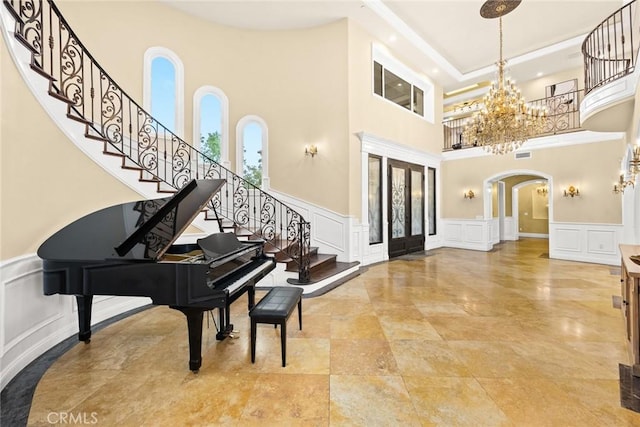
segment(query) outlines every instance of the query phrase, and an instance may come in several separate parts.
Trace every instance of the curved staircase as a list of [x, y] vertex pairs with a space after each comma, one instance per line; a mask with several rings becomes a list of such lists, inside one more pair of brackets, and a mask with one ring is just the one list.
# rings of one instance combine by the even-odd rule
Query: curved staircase
[[[208, 157], [180, 138], [156, 120], [138, 104], [113, 80], [85, 48], [51, 0], [3, 0], [2, 20], [3, 34], [18, 68], [31, 90], [55, 122], [77, 146], [105, 169], [146, 198], [156, 198], [174, 192], [193, 179], [224, 178], [226, 185], [212, 200], [204, 213], [193, 224], [207, 233], [223, 231], [233, 232], [240, 238], [259, 238], [266, 240], [265, 251], [283, 265], [282, 271], [290, 284], [305, 286], [305, 296], [320, 293], [358, 274], [358, 263], [337, 262], [336, 255], [319, 254], [317, 248], [311, 247], [311, 226], [299, 213]], [[131, 179], [131, 173], [136, 174], [136, 179]]]

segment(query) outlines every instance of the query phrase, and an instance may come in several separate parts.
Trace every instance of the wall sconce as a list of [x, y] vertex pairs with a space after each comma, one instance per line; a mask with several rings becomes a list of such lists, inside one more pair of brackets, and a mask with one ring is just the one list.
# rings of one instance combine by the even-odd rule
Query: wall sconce
[[580, 195], [579, 191], [580, 190], [572, 185], [565, 189], [564, 192], [564, 197], [572, 197], [578, 196]]
[[545, 186], [539, 187], [537, 189], [537, 193], [543, 196], [544, 196], [548, 194], [548, 188], [545, 184]]
[[639, 172], [640, 174], [640, 143], [638, 143], [634, 148], [632, 154], [632, 159], [629, 160], [629, 172], [632, 177], [635, 177]]
[[473, 199], [475, 196], [474, 192], [472, 190], [468, 190], [468, 191], [464, 193], [464, 198], [467, 199]]
[[311, 145], [309, 146], [305, 146], [305, 155], [309, 155], [313, 158], [318, 152], [317, 146], [315, 145]]
[[624, 175], [622, 172], [619, 177], [619, 181], [616, 183], [614, 185], [613, 191], [615, 194], [619, 194], [624, 192], [625, 188], [629, 186], [634, 187], [634, 181], [632, 180], [626, 180], [624, 179]]

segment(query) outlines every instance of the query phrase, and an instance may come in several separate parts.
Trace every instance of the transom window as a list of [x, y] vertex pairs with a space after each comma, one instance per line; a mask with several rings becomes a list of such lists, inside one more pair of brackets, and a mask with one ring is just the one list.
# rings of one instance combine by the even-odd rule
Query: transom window
[[411, 112], [433, 124], [435, 119], [435, 87], [426, 75], [415, 71], [389, 53], [385, 47], [373, 43], [372, 48], [372, 92], [377, 95]]
[[374, 92], [388, 100], [409, 110], [422, 117], [424, 116], [424, 91], [411, 83], [390, 71], [378, 62], [374, 62]]

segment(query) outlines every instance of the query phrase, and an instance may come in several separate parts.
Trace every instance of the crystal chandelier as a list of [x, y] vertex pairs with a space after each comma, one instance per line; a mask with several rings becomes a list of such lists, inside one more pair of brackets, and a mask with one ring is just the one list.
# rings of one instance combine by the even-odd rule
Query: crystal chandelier
[[500, 57], [498, 63], [497, 81], [493, 82], [488, 94], [484, 97], [482, 110], [475, 113], [465, 125], [464, 136], [467, 142], [476, 146], [483, 146], [485, 150], [494, 154], [503, 154], [517, 149], [531, 136], [541, 133], [544, 127], [546, 119], [546, 111], [542, 109], [532, 108], [526, 104], [518, 89], [513, 82], [506, 78], [504, 69], [506, 62], [503, 58], [503, 45], [502, 16], [510, 12], [518, 6], [521, 0], [488, 0], [483, 5], [480, 11], [481, 16], [485, 18], [499, 18]]

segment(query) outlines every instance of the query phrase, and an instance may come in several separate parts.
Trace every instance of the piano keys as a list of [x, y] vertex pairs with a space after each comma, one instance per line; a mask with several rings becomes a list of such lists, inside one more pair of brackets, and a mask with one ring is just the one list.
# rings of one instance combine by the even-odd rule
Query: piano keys
[[79, 340], [89, 343], [91, 338], [91, 309], [93, 295], [143, 296], [151, 298], [154, 305], [166, 305], [186, 314], [189, 340], [189, 368], [196, 373], [201, 365], [202, 322], [204, 312], [217, 308], [219, 312], [219, 330], [215, 338], [222, 340], [234, 329], [230, 321], [230, 304], [247, 292], [249, 309], [255, 304], [255, 284], [275, 268], [275, 260], [264, 255], [264, 241], [240, 241], [231, 233], [215, 233], [192, 244], [173, 244], [221, 188], [225, 180], [206, 180], [193, 180], [172, 196], [160, 199], [144, 200], [116, 205], [89, 214], [73, 222], [52, 235], [38, 248], [38, 255], [43, 261], [43, 290], [46, 295], [59, 294], [75, 295], [78, 308]]

